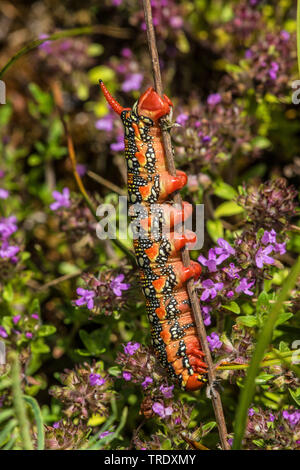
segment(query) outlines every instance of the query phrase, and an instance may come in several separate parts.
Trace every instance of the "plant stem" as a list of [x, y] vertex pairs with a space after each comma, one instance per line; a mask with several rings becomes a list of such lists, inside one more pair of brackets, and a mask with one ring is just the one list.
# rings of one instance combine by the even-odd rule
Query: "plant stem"
[[[227, 440], [227, 431], [220, 394], [214, 387], [216, 376], [206, 336], [206, 332], [202, 316], [198, 297], [194, 287], [194, 280], [190, 279], [187, 284], [188, 293], [198, 333], [208, 368], [208, 378], [210, 386], [214, 389], [211, 395], [215, 415], [220, 437], [222, 450], [231, 450]], [[161, 96], [163, 95], [163, 89], [159, 61], [152, 16], [152, 12], [150, 0], [143, 0], [143, 4], [145, 16], [145, 21], [147, 28], [147, 35], [148, 43], [152, 65], [155, 89], [157, 93]], [[170, 133], [161, 126], [163, 142], [168, 170], [171, 175], [176, 175], [176, 170], [174, 160]], [[188, 249], [186, 248], [182, 250], [182, 259], [184, 266], [190, 265], [190, 259]], [[175, 193], [173, 199], [176, 204], [182, 205], [182, 200], [179, 193]]]
[[131, 34], [129, 30], [119, 28], [114, 26], [97, 25], [95, 26], [90, 26], [75, 28], [54, 33], [42, 39], [36, 39], [30, 42], [24, 46], [16, 53], [9, 60], [3, 67], [0, 71], [0, 80], [9, 68], [20, 58], [29, 52], [35, 49], [47, 41], [53, 41], [65, 38], [74, 37], [84, 35], [98, 34], [102, 34], [123, 39], [127, 39]]
[[30, 432], [30, 428], [28, 418], [27, 419], [25, 404], [22, 395], [22, 391], [20, 383], [21, 368], [20, 367], [18, 355], [14, 352], [15, 353], [11, 353], [12, 363], [11, 375], [12, 381], [12, 387], [14, 408], [16, 417], [18, 421], [19, 428], [24, 450], [33, 450], [33, 446], [31, 441]]
[[[298, 356], [300, 354], [300, 350], [296, 350], [278, 354], [276, 354], [277, 358], [271, 359], [267, 359], [261, 362], [259, 366], [261, 368], [279, 364], [286, 361], [296, 355]], [[228, 364], [222, 365], [222, 364], [216, 367], [216, 370], [245, 370], [249, 368], [250, 364], [246, 363], [247, 364], [231, 364], [233, 365]]]

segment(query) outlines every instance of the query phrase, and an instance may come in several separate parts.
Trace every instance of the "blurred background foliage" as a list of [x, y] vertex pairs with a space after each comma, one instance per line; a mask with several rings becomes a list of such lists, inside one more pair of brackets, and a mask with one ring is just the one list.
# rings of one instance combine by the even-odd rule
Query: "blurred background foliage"
[[[122, 355], [123, 345], [130, 341], [141, 344], [139, 362], [149, 364], [148, 374], [158, 384], [167, 384], [166, 378], [146, 346], [150, 344], [150, 333], [135, 268], [120, 248], [96, 237], [96, 223], [76, 185], [68, 152], [65, 131], [55, 96], [57, 88], [62, 96], [62, 111], [74, 143], [78, 171], [95, 207], [102, 202], [118, 205], [118, 195], [126, 194], [126, 169], [122, 149], [122, 125], [108, 109], [98, 85], [99, 77], [124, 106], [131, 106], [152, 81], [141, 3], [137, 0], [69, 1], [3, 2], [0, 23], [1, 68], [25, 45], [36, 39], [45, 41], [13, 62], [2, 77], [6, 85], [7, 103], [0, 106], [0, 185], [9, 195], [0, 199], [1, 221], [15, 215], [18, 229], [12, 237], [20, 249], [16, 263], [2, 255], [0, 270], [2, 340], [6, 342], [9, 364], [3, 368], [0, 384], [0, 445], [7, 448], [44, 447], [42, 435], [46, 436], [46, 448], [140, 448], [155, 449], [190, 448], [195, 441], [215, 449], [218, 445], [218, 435], [209, 399], [203, 391], [191, 394], [174, 389], [174, 401], [157, 390], [139, 385], [146, 378]], [[299, 196], [290, 185], [298, 186], [300, 163], [299, 107], [292, 103], [292, 82], [297, 79], [296, 46], [296, 9], [293, 0], [256, 0], [248, 1], [202, 0], [188, 1], [162, 0], [152, 3], [165, 92], [174, 102], [174, 118], [180, 126], [173, 127], [172, 132], [177, 167], [187, 172], [190, 180], [182, 195], [193, 204], [205, 203], [205, 232], [204, 255], [221, 237], [233, 244], [237, 238], [245, 242], [234, 261], [256, 282], [254, 299], [242, 293], [238, 298], [223, 295], [215, 302], [208, 327], [217, 332], [223, 344], [222, 354], [215, 359], [249, 361], [257, 334], [300, 249], [299, 222], [295, 206]], [[296, 448], [299, 444], [299, 421], [289, 427], [290, 419], [281, 417], [282, 410], [292, 414], [299, 405], [299, 380], [295, 371], [279, 359], [273, 370], [263, 369], [257, 383], [252, 422], [248, 423], [245, 448]], [[241, 255], [254, 249], [250, 239], [261, 228], [276, 230], [282, 243], [288, 243], [276, 262], [259, 273], [253, 257], [245, 261]], [[295, 286], [273, 338], [276, 351], [291, 357], [292, 341], [299, 339], [299, 293]], [[234, 415], [244, 370], [222, 372], [222, 396], [229, 433], [233, 430]], [[97, 290], [97, 300], [92, 308], [75, 306], [79, 286]], [[71, 193], [70, 204], [51, 211], [53, 193], [67, 187]], [[153, 401], [165, 399], [173, 409], [172, 420], [152, 411]], [[26, 416], [22, 418], [12, 390], [27, 397]], [[121, 273], [129, 287], [117, 296], [112, 283]], [[92, 384], [91, 373], [106, 377], [98, 392]], [[269, 225], [263, 225], [264, 214], [258, 215], [259, 205], [272, 213]], [[120, 375], [124, 367], [136, 379], [126, 381]], [[15, 368], [21, 367], [21, 384], [17, 384]], [[19, 359], [8, 354], [17, 350]], [[121, 241], [131, 250], [130, 241]], [[58, 38], [46, 40], [55, 33]], [[274, 420], [267, 418], [272, 411]]]

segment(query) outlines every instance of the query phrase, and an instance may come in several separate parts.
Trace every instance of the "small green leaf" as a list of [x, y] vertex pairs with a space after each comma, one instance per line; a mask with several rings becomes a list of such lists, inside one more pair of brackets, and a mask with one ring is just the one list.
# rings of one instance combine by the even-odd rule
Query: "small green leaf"
[[230, 302], [230, 303], [226, 305], [222, 305], [222, 308], [229, 310], [237, 314], [241, 313], [240, 312], [240, 308], [238, 304], [235, 302], [234, 301]]
[[214, 421], [212, 421], [207, 423], [202, 426], [202, 431], [203, 435], [205, 435], [209, 433], [210, 431], [216, 427], [216, 422]]
[[266, 383], [271, 379], [275, 376], [274, 375], [268, 374], [262, 374], [257, 377], [256, 376], [255, 382], [257, 385], [261, 385]]
[[12, 302], [14, 295], [12, 285], [9, 283], [4, 287], [2, 296], [5, 301], [9, 303]]
[[108, 373], [113, 376], [115, 377], [119, 377], [121, 373], [121, 369], [117, 366], [113, 366], [109, 368], [108, 369]]
[[241, 316], [237, 318], [237, 323], [248, 327], [252, 327], [257, 326], [258, 322], [257, 318], [253, 316]]
[[275, 326], [282, 324], [289, 320], [292, 316], [293, 318], [293, 313], [291, 312], [282, 312], [279, 316], [275, 324]]
[[233, 201], [227, 201], [218, 206], [214, 214], [216, 218], [233, 216], [241, 213], [245, 210], [235, 202]]
[[212, 240], [216, 243], [218, 239], [219, 238], [223, 238], [224, 234], [223, 224], [222, 224], [221, 220], [217, 220], [208, 220], [206, 224], [207, 231]]
[[43, 325], [39, 328], [38, 335], [38, 336], [43, 337], [51, 335], [55, 333], [56, 331], [56, 327], [52, 325]]
[[289, 388], [289, 392], [294, 401], [296, 402], [299, 407], [300, 405], [300, 387], [298, 387], [295, 391]]
[[270, 140], [262, 136], [258, 136], [253, 139], [252, 139], [251, 143], [253, 147], [261, 149], [265, 149], [269, 147], [270, 147], [271, 144]]
[[219, 181], [214, 184], [214, 194], [219, 197], [223, 199], [226, 199], [230, 200], [234, 199], [237, 195], [236, 191], [233, 187], [222, 181]]

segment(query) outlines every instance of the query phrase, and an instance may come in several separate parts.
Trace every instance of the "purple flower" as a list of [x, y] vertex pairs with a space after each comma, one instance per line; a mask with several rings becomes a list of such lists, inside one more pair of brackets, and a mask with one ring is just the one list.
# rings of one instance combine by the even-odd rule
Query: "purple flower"
[[124, 379], [124, 380], [129, 381], [131, 380], [132, 376], [133, 375], [129, 372], [125, 371], [123, 371], [122, 375]]
[[217, 295], [217, 291], [219, 291], [223, 289], [224, 285], [221, 281], [221, 283], [213, 283], [212, 279], [208, 279], [202, 282], [202, 286], [204, 289], [203, 294], [202, 292], [201, 300], [204, 301], [210, 298], [211, 298], [212, 301]]
[[275, 252], [279, 252], [280, 255], [284, 255], [282, 254], [286, 253], [286, 244], [285, 242], [283, 243], [276, 243], [273, 245], [274, 249]]
[[84, 164], [77, 164], [76, 166], [76, 170], [80, 177], [84, 176], [87, 170], [87, 166]]
[[165, 398], [172, 398], [173, 394], [174, 385], [168, 387], [168, 386], [161, 385], [160, 387], [160, 391], [161, 391]]
[[125, 345], [123, 345], [125, 354], [132, 355], [134, 355], [136, 351], [140, 348], [140, 344], [136, 342], [137, 343], [132, 343], [130, 340], [125, 347]]
[[121, 87], [122, 91], [127, 92], [129, 92], [133, 90], [138, 90], [141, 88], [141, 84], [143, 80], [143, 75], [139, 73], [128, 74], [127, 76]]
[[265, 248], [259, 248], [259, 249], [256, 254], [255, 257], [256, 266], [261, 269], [262, 269], [264, 264], [270, 265], [274, 263], [274, 259], [273, 258], [268, 256], [273, 250], [273, 246], [271, 245], [270, 245]]
[[197, 258], [200, 263], [208, 268], [209, 272], [216, 272], [217, 270], [217, 265], [218, 265], [223, 261], [221, 260], [220, 262], [220, 258], [217, 258], [216, 254], [214, 249], [210, 249], [208, 253], [208, 259], [201, 255]]
[[0, 336], [3, 338], [7, 338], [8, 336], [8, 335], [5, 328], [2, 326], [0, 326]]
[[15, 255], [20, 251], [20, 248], [17, 246], [10, 245], [5, 241], [4, 241], [0, 249], [0, 258], [6, 258], [10, 259], [14, 262], [18, 261]]
[[211, 323], [210, 311], [212, 310], [212, 307], [208, 306], [203, 306], [201, 310], [202, 310], [202, 314], [205, 326], [209, 326]]
[[9, 195], [9, 192], [7, 190], [0, 188], [0, 199], [7, 199]]
[[248, 416], [251, 417], [255, 414], [255, 412], [253, 408], [250, 408], [248, 411]]
[[232, 446], [233, 442], [233, 438], [228, 438], [228, 440], [227, 441], [230, 446]]
[[275, 418], [275, 417], [271, 412], [269, 415], [269, 420], [270, 422], [274, 422]]
[[0, 219], [0, 237], [4, 240], [5, 240], [10, 237], [10, 235], [17, 231], [18, 228], [16, 224], [15, 225], [16, 219], [16, 217], [15, 216], [11, 216], [9, 217]]
[[153, 383], [153, 379], [151, 377], [147, 376], [144, 381], [143, 381], [141, 385], [142, 385], [143, 389], [146, 389], [148, 386], [149, 385], [152, 383]]
[[290, 413], [286, 410], [284, 410], [282, 414], [283, 418], [289, 421], [290, 426], [293, 427], [294, 427], [299, 423], [300, 419], [300, 412], [299, 410], [295, 410], [295, 411]]
[[229, 267], [224, 267], [223, 270], [227, 275], [230, 279], [239, 279], [240, 277], [238, 273], [240, 270], [240, 268], [238, 268], [233, 264], [235, 263], [231, 263], [230, 262]]
[[61, 193], [57, 191], [53, 191], [52, 195], [55, 200], [50, 206], [50, 209], [54, 211], [62, 207], [66, 207], [66, 208], [70, 207], [70, 193], [69, 189], [67, 187], [63, 188], [62, 193]]
[[94, 373], [96, 374], [92, 373], [89, 376], [89, 382], [91, 386], [99, 386], [103, 385], [106, 381], [100, 374]]
[[269, 75], [272, 80], [276, 80], [277, 76], [277, 73], [279, 69], [279, 66], [277, 62], [273, 61], [271, 63], [271, 67], [269, 71]]
[[283, 40], [284, 41], [288, 41], [290, 37], [290, 35], [287, 31], [283, 30], [282, 30], [280, 34], [280, 36]]
[[94, 299], [95, 295], [96, 295], [94, 291], [91, 291], [80, 287], [76, 289], [77, 294], [81, 296], [80, 298], [75, 301], [75, 303], [77, 306], [81, 306], [86, 304], [88, 309], [91, 310], [94, 308]]
[[205, 136], [204, 137], [203, 135], [202, 140], [204, 143], [209, 142], [211, 141], [211, 137], [207, 135]]
[[55, 430], [56, 429], [60, 428], [60, 421], [56, 422], [54, 422], [52, 426]]
[[124, 140], [122, 135], [120, 133], [117, 138], [117, 142], [113, 143], [110, 145], [110, 149], [113, 151], [120, 152], [118, 151], [123, 151], [125, 148]]
[[99, 439], [102, 439], [108, 436], [109, 435], [113, 434], [114, 433], [109, 431], [105, 431], [99, 434]]
[[117, 297], [121, 297], [122, 295], [122, 290], [127, 290], [130, 288], [130, 284], [126, 283], [122, 283], [122, 282], [124, 279], [124, 274], [120, 274], [115, 278], [111, 280], [110, 285], [110, 286], [114, 293]]
[[26, 332], [25, 335], [26, 338], [31, 339], [32, 339], [33, 335], [31, 332]]
[[38, 320], [39, 320], [39, 315], [36, 313], [35, 313], [31, 315], [32, 318]]
[[96, 129], [101, 130], [108, 132], [112, 131], [113, 129], [113, 124], [114, 120], [113, 116], [109, 113], [102, 118], [96, 121], [95, 125]]
[[249, 49], [247, 49], [245, 53], [245, 58], [247, 59], [251, 59], [253, 54], [251, 50]]
[[264, 245], [266, 245], [270, 243], [276, 243], [276, 232], [273, 228], [269, 233], [269, 231], [265, 231], [261, 240]]
[[235, 254], [235, 249], [225, 240], [221, 238], [220, 237], [217, 241], [217, 244], [220, 246], [215, 248], [215, 251], [217, 255], [220, 255], [219, 261], [220, 263], [222, 262], [231, 256]]
[[164, 405], [158, 402], [155, 402], [152, 406], [153, 411], [157, 414], [162, 418], [165, 418], [169, 416], [173, 413], [173, 410], [171, 406], [167, 407], [164, 407]]
[[121, 5], [121, 4], [123, 0], [112, 0], [112, 4], [113, 6], [117, 6]]
[[253, 292], [249, 290], [255, 283], [255, 280], [248, 282], [247, 278], [242, 278], [235, 290], [238, 294], [239, 293], [243, 292], [244, 294], [252, 296], [254, 294]]
[[18, 323], [21, 318], [21, 315], [15, 315], [12, 320], [13, 320], [13, 323], [16, 324]]
[[222, 343], [219, 338], [219, 336], [217, 333], [213, 332], [212, 331], [211, 335], [207, 336], [207, 342], [208, 340], [210, 350], [212, 351], [216, 349], [220, 349], [222, 347]]
[[228, 299], [229, 298], [232, 298], [234, 296], [234, 292], [231, 290], [229, 291], [228, 291], [226, 295]]
[[130, 48], [126, 47], [121, 50], [121, 55], [126, 58], [130, 58], [132, 56], [132, 52]]
[[215, 106], [216, 104], [220, 103], [222, 99], [220, 94], [218, 93], [213, 93], [215, 94], [210, 94], [207, 99], [207, 103], [211, 106]]
[[188, 120], [189, 119], [189, 115], [185, 113], [181, 113], [177, 116], [176, 121], [180, 126], [184, 126]]
[[171, 24], [172, 28], [177, 29], [181, 28], [183, 24], [183, 19], [179, 16], [171, 16], [170, 21], [170, 26]]

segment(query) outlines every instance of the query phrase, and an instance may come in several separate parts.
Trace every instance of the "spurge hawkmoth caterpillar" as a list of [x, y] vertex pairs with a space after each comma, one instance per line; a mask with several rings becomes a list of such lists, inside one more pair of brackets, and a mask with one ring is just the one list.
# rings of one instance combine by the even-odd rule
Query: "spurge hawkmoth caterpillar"
[[[176, 232], [176, 225], [191, 216], [192, 206], [184, 201], [182, 208], [175, 208], [167, 199], [174, 191], [179, 190], [187, 183], [187, 176], [183, 171], [177, 171], [175, 176], [170, 175], [167, 170], [159, 119], [169, 114], [173, 104], [167, 96], [160, 97], [151, 86], [131, 108], [124, 108], [112, 97], [102, 81], [100, 81], [101, 88], [107, 101], [114, 111], [121, 117], [125, 132], [125, 152], [128, 174], [128, 196], [131, 216], [139, 222], [139, 234], [134, 240], [135, 253], [140, 272], [140, 278], [146, 301], [147, 312], [151, 326], [152, 342], [161, 363], [185, 390], [197, 390], [204, 384], [207, 369], [197, 334], [186, 287], [187, 279], [198, 278], [201, 272], [200, 264], [192, 261], [186, 268], [181, 261], [180, 251], [185, 245], [196, 241], [196, 235], [190, 231], [180, 234]], [[131, 211], [137, 204], [140, 209], [138, 215]], [[167, 235], [163, 229], [164, 224], [170, 229]]]

